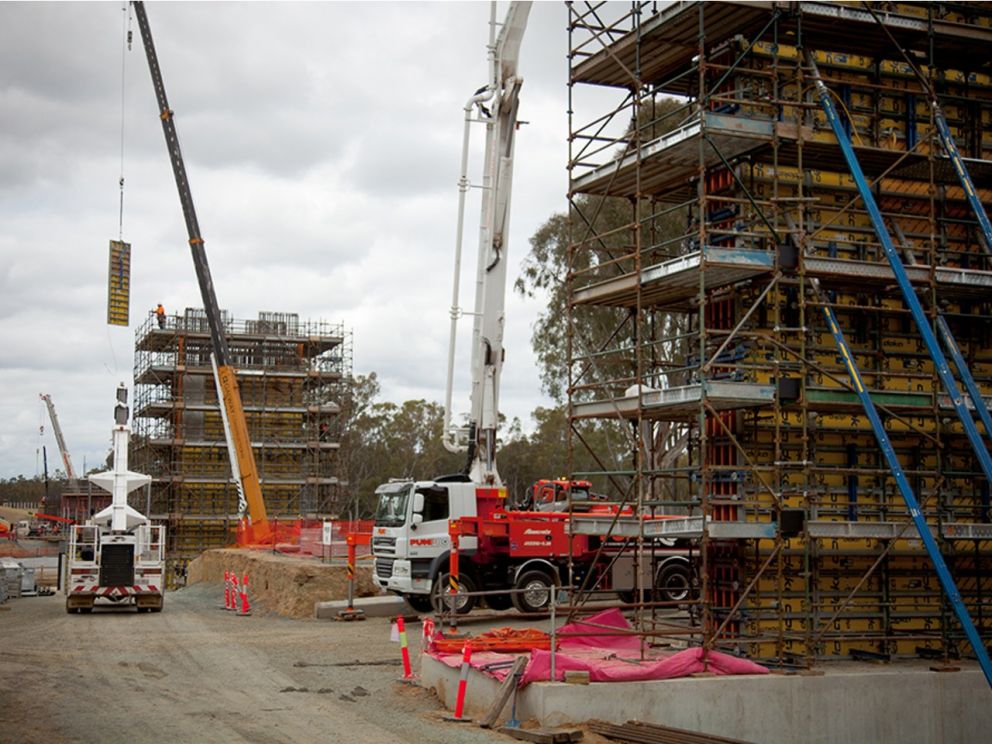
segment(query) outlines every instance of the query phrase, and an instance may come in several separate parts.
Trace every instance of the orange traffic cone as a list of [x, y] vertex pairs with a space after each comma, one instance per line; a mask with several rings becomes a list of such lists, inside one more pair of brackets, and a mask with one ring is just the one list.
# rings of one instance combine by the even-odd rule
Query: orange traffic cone
[[249, 602], [247, 589], [248, 585], [248, 575], [246, 574], [242, 578], [240, 594], [241, 604], [238, 612], [238, 616], [251, 616], [251, 607]]

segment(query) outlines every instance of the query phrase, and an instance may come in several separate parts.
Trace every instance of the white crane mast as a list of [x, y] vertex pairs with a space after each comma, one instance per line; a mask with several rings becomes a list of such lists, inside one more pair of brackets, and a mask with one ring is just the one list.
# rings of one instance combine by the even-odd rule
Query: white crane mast
[[[497, 37], [496, 2], [492, 6], [489, 43], [490, 79], [488, 84], [469, 99], [464, 108], [465, 116], [459, 197], [445, 409], [444, 445], [451, 452], [470, 452], [467, 476], [474, 482], [501, 485], [496, 465], [496, 439], [498, 426], [500, 377], [504, 356], [503, 341], [507, 268], [507, 244], [515, 131], [517, 126], [518, 95], [522, 80], [517, 74], [519, 51], [531, 4], [527, 2], [512, 2]], [[452, 420], [452, 398], [457, 320], [464, 314], [458, 304], [465, 199], [469, 186], [467, 174], [470, 125], [478, 120], [486, 124], [485, 160], [482, 183], [482, 199], [472, 340], [470, 413], [467, 426], [456, 427]], [[480, 118], [472, 118], [476, 108]]]
[[39, 394], [41, 399], [46, 404], [53, 429], [64, 465], [69, 484], [72, 490], [78, 489], [78, 478], [71, 461], [51, 396], [48, 394]]

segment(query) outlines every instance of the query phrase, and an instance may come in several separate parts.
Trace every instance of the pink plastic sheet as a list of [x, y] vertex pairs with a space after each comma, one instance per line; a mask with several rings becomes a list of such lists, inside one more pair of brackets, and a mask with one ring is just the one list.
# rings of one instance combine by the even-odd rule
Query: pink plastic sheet
[[[563, 626], [557, 632], [561, 641], [555, 659], [555, 679], [562, 681], [566, 671], [587, 671], [592, 682], [640, 681], [676, 678], [702, 672], [720, 675], [743, 674], [766, 674], [769, 670], [753, 662], [723, 653], [695, 647], [676, 652], [652, 650], [644, 662], [640, 660], [640, 642], [637, 636], [627, 634], [632, 628], [619, 610], [611, 609], [580, 621]], [[509, 672], [509, 664], [516, 654], [487, 653], [472, 654], [471, 666], [502, 681]], [[550, 680], [551, 652], [533, 649], [520, 684]], [[451, 668], [461, 666], [461, 654], [430, 654]]]

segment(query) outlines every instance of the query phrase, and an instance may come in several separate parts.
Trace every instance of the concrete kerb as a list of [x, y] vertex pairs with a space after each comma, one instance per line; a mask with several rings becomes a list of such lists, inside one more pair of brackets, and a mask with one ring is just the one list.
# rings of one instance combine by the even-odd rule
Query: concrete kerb
[[[396, 615], [410, 613], [410, 608], [402, 598], [395, 595], [385, 595], [373, 597], [357, 598], [353, 601], [354, 608], [362, 610], [366, 617], [395, 617]], [[315, 603], [314, 616], [318, 619], [336, 619], [340, 611], [348, 608], [348, 600], [335, 600]]]
[[[517, 693], [517, 718], [552, 727], [598, 719], [620, 724], [633, 719], [767, 744], [791, 744], [797, 741], [837, 742], [843, 744], [868, 740], [879, 744], [928, 744], [932, 742], [966, 742], [983, 740], [992, 725], [992, 706], [988, 705], [990, 692], [977, 665], [968, 662], [960, 673], [931, 673], [926, 662], [905, 662], [881, 670], [852, 664], [849, 668], [829, 668], [825, 674], [813, 676], [779, 674], [676, 679], [650, 682], [593, 683], [586, 686], [562, 683], [532, 683]], [[446, 708], [454, 708], [460, 669], [447, 666], [426, 655], [421, 656], [421, 685], [434, 690]], [[498, 691], [498, 681], [473, 669], [468, 680], [465, 715], [473, 717], [484, 715]], [[500, 720], [509, 718], [507, 709]]]

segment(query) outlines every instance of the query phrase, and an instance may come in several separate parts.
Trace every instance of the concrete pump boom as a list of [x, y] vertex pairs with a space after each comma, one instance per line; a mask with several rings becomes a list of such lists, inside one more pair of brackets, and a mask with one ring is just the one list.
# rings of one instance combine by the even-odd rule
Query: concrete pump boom
[[265, 541], [270, 535], [270, 529], [235, 373], [231, 360], [202, 238], [200, 231], [171, 109], [168, 101], [143, 1], [133, 3], [158, 103], [163, 130], [186, 224], [193, 261], [209, 326], [217, 374], [217, 384], [222, 393], [221, 401], [230, 431], [231, 447], [236, 455], [231, 468], [241, 480], [240, 487], [247, 502], [253, 537], [257, 542]]
[[[490, 77], [488, 84], [469, 99], [464, 108], [465, 116], [459, 197], [445, 408], [444, 445], [451, 452], [468, 452], [467, 474], [472, 482], [501, 485], [496, 464], [496, 439], [498, 426], [500, 377], [504, 358], [503, 342], [507, 264], [507, 244], [515, 130], [517, 126], [518, 95], [522, 80], [517, 74], [520, 44], [525, 30], [531, 2], [513, 2], [496, 37], [495, 2], [492, 9], [489, 51]], [[456, 427], [452, 420], [452, 398], [457, 320], [464, 314], [458, 304], [465, 199], [469, 186], [467, 171], [470, 125], [481, 120], [486, 124], [485, 162], [482, 185], [482, 199], [471, 356], [471, 404], [467, 427]], [[480, 119], [472, 119], [477, 108]]]

